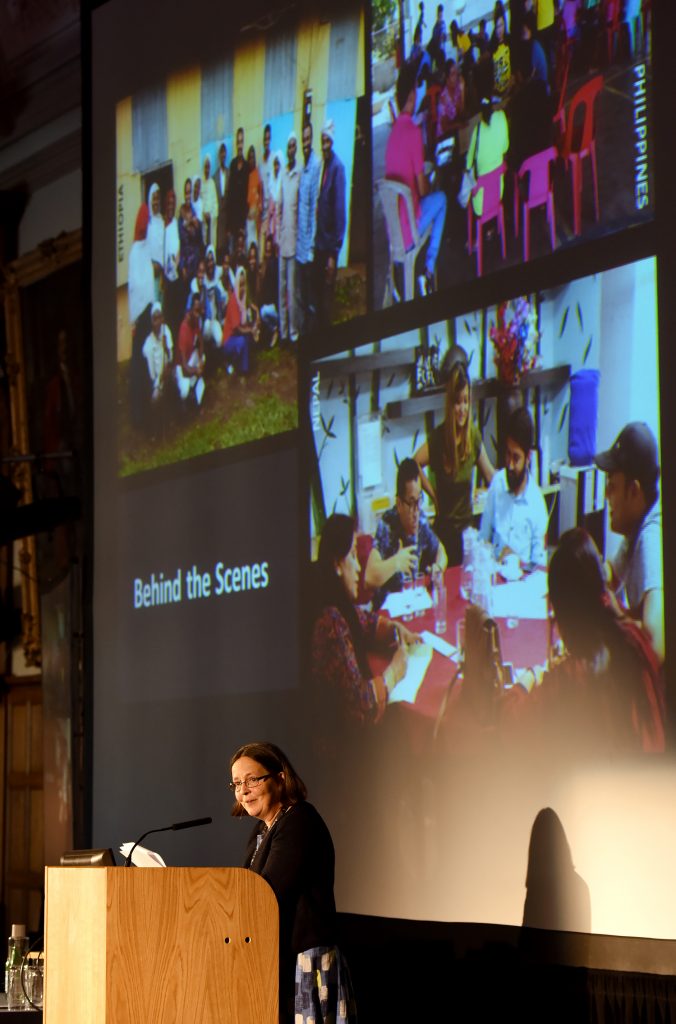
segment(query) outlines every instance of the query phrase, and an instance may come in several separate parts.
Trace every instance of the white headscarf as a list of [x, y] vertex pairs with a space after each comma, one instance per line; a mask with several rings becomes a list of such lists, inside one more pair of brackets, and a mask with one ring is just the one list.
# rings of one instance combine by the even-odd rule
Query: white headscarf
[[148, 244], [152, 261], [160, 266], [163, 266], [164, 238], [164, 221], [160, 212], [153, 214], [152, 205], [153, 196], [160, 193], [160, 189], [158, 183], [152, 183], [148, 191], [147, 205], [150, 216], [147, 233]]
[[[148, 226], [146, 205], [142, 204], [137, 215], [137, 228], [135, 232], [135, 239], [130, 249], [128, 261], [128, 299], [130, 324], [134, 324], [140, 315], [155, 299], [153, 266], [151, 260], [147, 234]], [[142, 227], [140, 231], [138, 228], [140, 223]], [[144, 226], [146, 231], [141, 233]]]
[[246, 292], [246, 287], [245, 288], [245, 297], [242, 301], [239, 294], [240, 288], [240, 281], [243, 277], [246, 286], [246, 269], [242, 266], [238, 266], [235, 276], [235, 285], [234, 292], [240, 311], [240, 323], [245, 325], [247, 317]]
[[[273, 170], [270, 179], [270, 195], [275, 204], [279, 204], [281, 196], [282, 171], [285, 165], [284, 158], [281, 150], [277, 150], [273, 157]], [[275, 160], [279, 162], [280, 169], [280, 173], [275, 176], [274, 169], [274, 164]]]

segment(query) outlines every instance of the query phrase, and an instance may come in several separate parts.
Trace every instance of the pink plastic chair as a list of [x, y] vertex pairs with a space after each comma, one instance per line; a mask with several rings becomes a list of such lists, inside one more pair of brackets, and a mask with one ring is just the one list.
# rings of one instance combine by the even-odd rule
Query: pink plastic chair
[[[528, 261], [530, 254], [530, 241], [529, 234], [530, 210], [545, 205], [550, 234], [552, 250], [556, 244], [555, 212], [551, 168], [552, 162], [557, 159], [558, 155], [556, 148], [552, 146], [535, 154], [523, 161], [518, 173], [519, 182], [528, 174], [528, 194], [524, 199], [517, 188], [516, 195], [520, 197], [523, 210], [523, 245], [524, 261]], [[518, 215], [515, 223], [518, 227]]]
[[[467, 207], [468, 215], [468, 249], [471, 255], [474, 248], [472, 239], [474, 218], [476, 221], [476, 237], [477, 269], [478, 275], [482, 276], [483, 266], [483, 226], [492, 220], [497, 219], [503, 260], [506, 256], [504, 211], [501, 194], [502, 180], [506, 170], [506, 165], [503, 161], [498, 168], [478, 178]], [[483, 188], [482, 211], [481, 217], [474, 214], [472, 199]]]
[[[595, 143], [595, 123], [594, 110], [596, 98], [603, 86], [603, 76], [597, 75], [580, 88], [571, 100], [567, 117], [566, 130], [560, 149], [560, 154], [572, 173], [573, 208], [574, 218], [574, 231], [576, 235], [581, 234], [582, 160], [587, 157], [591, 158], [594, 193], [595, 213], [596, 221], [600, 219], [599, 204], [597, 167]], [[576, 112], [582, 107], [584, 119], [581, 132], [576, 131]]]

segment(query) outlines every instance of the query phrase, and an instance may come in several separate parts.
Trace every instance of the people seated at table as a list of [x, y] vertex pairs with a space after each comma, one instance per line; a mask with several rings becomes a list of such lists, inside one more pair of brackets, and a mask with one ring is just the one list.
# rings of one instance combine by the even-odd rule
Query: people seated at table
[[[407, 646], [419, 642], [420, 638], [400, 623], [396, 623], [374, 611], [366, 611], [356, 605], [360, 572], [355, 524], [351, 517], [335, 513], [326, 520], [320, 540], [318, 560], [314, 567], [313, 622], [311, 645], [311, 674], [318, 698], [334, 713], [358, 725], [378, 722], [383, 716], [389, 694], [399, 680], [405, 676], [407, 664]], [[379, 648], [387, 653], [390, 660], [383, 672], [374, 674], [370, 668], [368, 653]]]
[[[507, 119], [504, 110], [493, 110], [493, 75], [492, 64], [483, 59], [477, 66], [475, 78], [480, 101], [481, 114], [471, 136], [465, 164], [467, 170], [474, 168], [477, 178], [496, 170], [502, 163], [509, 147], [509, 131]], [[483, 189], [479, 188], [472, 200], [475, 216], [481, 216], [483, 209]], [[504, 174], [501, 183], [501, 195], [504, 187]]]
[[658, 487], [660, 471], [656, 440], [650, 428], [643, 422], [630, 422], [620, 433], [610, 449], [595, 456], [595, 464], [606, 473], [606, 498], [609, 509], [611, 530], [624, 538], [618, 550], [606, 563], [607, 579], [612, 589], [625, 601], [631, 616], [640, 621], [650, 637], [655, 651], [660, 660], [664, 660], [664, 616], [661, 506]]
[[532, 419], [526, 408], [520, 407], [512, 412], [506, 428], [505, 467], [495, 473], [489, 487], [480, 527], [480, 537], [492, 544], [496, 560], [500, 562], [515, 554], [523, 567], [545, 566], [546, 562], [545, 542], [548, 523], [547, 509], [540, 489], [531, 472], [531, 464], [534, 429]]
[[434, 480], [425, 474], [421, 475], [422, 486], [432, 499], [436, 508], [435, 531], [443, 544], [450, 566], [462, 563], [462, 531], [472, 523], [472, 481], [475, 465], [489, 484], [495, 471], [486, 453], [479, 429], [472, 419], [470, 409], [470, 380], [466, 364], [460, 358], [451, 368], [446, 390], [445, 419], [431, 433], [428, 440], [419, 448], [414, 457], [420, 468], [430, 467]]
[[[394, 123], [387, 142], [385, 158], [385, 175], [387, 179], [400, 182], [410, 189], [418, 231], [422, 234], [430, 223], [432, 228], [425, 256], [425, 272], [420, 284], [424, 293], [434, 290], [436, 264], [445, 224], [447, 203], [445, 194], [441, 191], [432, 191], [424, 169], [424, 149], [422, 131], [412, 118], [416, 102], [416, 68], [406, 63], [400, 71], [397, 83], [397, 101], [400, 112]], [[400, 198], [399, 213], [404, 244], [409, 249], [413, 244], [413, 234], [404, 202]]]
[[414, 575], [418, 572], [429, 572], [434, 568], [445, 569], [447, 563], [446, 552], [421, 509], [422, 499], [421, 471], [418, 464], [413, 458], [405, 458], [399, 465], [397, 475], [397, 493], [395, 505], [384, 513], [378, 525], [374, 543], [368, 558], [365, 573], [365, 584], [374, 589], [373, 608], [380, 608], [388, 593], [402, 590], [405, 577]]
[[[501, 716], [505, 729], [518, 725], [522, 739], [528, 736], [550, 754], [557, 751], [614, 754], [663, 751], [665, 743], [665, 709], [664, 684], [659, 661], [643, 628], [618, 608], [607, 589], [601, 559], [591, 537], [580, 527], [563, 534], [549, 566], [549, 595], [559, 634], [565, 646], [565, 656], [545, 672], [541, 683], [526, 697], [520, 685], [505, 695]], [[527, 673], [523, 685], [533, 685], [532, 673]]]

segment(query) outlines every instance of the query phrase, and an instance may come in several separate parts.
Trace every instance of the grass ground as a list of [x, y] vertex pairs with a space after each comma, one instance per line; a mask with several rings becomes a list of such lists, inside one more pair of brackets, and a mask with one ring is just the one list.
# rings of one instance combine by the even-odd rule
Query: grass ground
[[298, 424], [297, 389], [297, 358], [294, 352], [275, 348], [258, 353], [255, 368], [243, 387], [236, 378], [229, 377], [222, 366], [207, 380], [204, 400], [199, 410], [176, 399], [168, 399], [151, 419], [145, 430], [132, 427], [130, 416], [129, 389], [129, 362], [118, 364], [119, 475], [124, 477], [296, 428]]

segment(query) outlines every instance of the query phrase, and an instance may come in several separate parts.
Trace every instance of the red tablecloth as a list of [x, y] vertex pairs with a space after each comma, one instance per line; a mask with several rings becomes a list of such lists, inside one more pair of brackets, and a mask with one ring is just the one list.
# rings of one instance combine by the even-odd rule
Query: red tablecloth
[[[546, 620], [515, 618], [510, 620], [497, 618], [500, 634], [503, 662], [511, 662], [515, 669], [546, 663], [548, 649], [548, 625]], [[414, 705], [408, 704], [404, 706], [428, 717], [436, 718], [445, 692], [457, 669], [457, 663], [434, 652]], [[442, 638], [454, 646], [456, 641], [456, 625], [459, 619], [464, 616], [467, 603], [460, 595], [460, 567], [452, 567], [445, 571], [445, 581], [447, 592], [447, 629]], [[408, 628], [417, 633], [425, 631], [434, 632], [434, 617], [433, 608], [405, 623]], [[375, 674], [383, 672], [389, 661], [380, 655], [372, 655], [370, 661]]]

